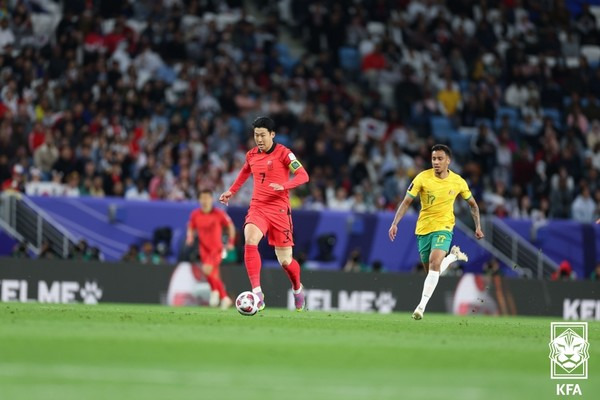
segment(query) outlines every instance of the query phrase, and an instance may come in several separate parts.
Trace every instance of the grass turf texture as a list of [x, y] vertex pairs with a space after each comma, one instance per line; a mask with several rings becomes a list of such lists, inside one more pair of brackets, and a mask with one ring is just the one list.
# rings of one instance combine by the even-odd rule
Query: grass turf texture
[[[94, 306], [0, 303], [0, 399], [245, 399], [301, 399], [305, 400], [330, 399], [534, 399], [556, 398], [556, 382], [550, 379], [549, 347], [550, 319], [528, 318], [459, 317], [427, 313], [423, 321], [412, 321], [409, 313], [385, 315], [314, 312], [300, 313], [271, 308], [253, 317], [241, 317], [235, 310], [223, 311], [205, 308], [170, 308], [159, 306], [106, 305]], [[580, 384], [584, 398], [600, 398], [600, 323], [589, 323], [590, 356], [588, 381], [571, 381]]]

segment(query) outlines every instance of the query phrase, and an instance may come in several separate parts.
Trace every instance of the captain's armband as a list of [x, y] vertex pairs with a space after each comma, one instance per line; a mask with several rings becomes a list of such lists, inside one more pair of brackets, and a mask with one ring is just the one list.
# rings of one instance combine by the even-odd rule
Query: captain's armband
[[289, 165], [289, 168], [292, 173], [295, 173], [298, 169], [302, 167], [302, 164], [296, 159], [297, 160], [293, 160]]

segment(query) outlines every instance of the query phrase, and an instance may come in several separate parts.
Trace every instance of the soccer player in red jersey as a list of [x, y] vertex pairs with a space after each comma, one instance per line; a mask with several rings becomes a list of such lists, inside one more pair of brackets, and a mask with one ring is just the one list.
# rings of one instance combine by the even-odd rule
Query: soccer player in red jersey
[[222, 240], [223, 228], [227, 229], [228, 242], [225, 248], [229, 250], [234, 247], [235, 235], [235, 227], [231, 219], [226, 212], [213, 206], [213, 195], [211, 190], [207, 189], [202, 189], [199, 194], [199, 198], [200, 208], [194, 210], [190, 215], [187, 229], [186, 244], [191, 245], [194, 240], [194, 232], [198, 234], [199, 248], [199, 252], [202, 264], [202, 268], [211, 289], [210, 305], [216, 307], [220, 301], [221, 308], [226, 309], [230, 307], [233, 302], [226, 291], [220, 275], [220, 265], [223, 253], [223, 244]]
[[[293, 238], [293, 228], [289, 198], [289, 190], [307, 182], [309, 177], [305, 169], [288, 148], [274, 141], [275, 133], [275, 125], [273, 120], [267, 117], [259, 117], [253, 123], [253, 130], [256, 146], [246, 153], [246, 160], [238, 176], [230, 188], [220, 196], [221, 203], [227, 205], [229, 200], [241, 187], [252, 173], [254, 182], [252, 197], [244, 225], [245, 247], [245, 263], [252, 289], [260, 298], [259, 310], [264, 309], [265, 304], [260, 282], [261, 259], [257, 246], [264, 236], [268, 235], [268, 243], [275, 248], [276, 257], [291, 281], [296, 310], [302, 312], [305, 308], [305, 297], [300, 278], [300, 265], [292, 256]], [[290, 181], [290, 172], [295, 175]]]

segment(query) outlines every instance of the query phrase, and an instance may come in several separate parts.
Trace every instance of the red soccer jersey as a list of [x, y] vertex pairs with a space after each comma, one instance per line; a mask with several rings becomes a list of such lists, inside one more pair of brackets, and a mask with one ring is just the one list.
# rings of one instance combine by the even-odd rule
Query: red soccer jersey
[[[289, 190], [276, 191], [268, 184], [275, 183], [283, 185], [290, 180], [290, 170], [296, 170], [300, 165], [291, 150], [280, 144], [274, 143], [272, 148], [267, 152], [262, 152], [256, 147], [248, 151], [246, 155], [246, 168], [249, 168], [253, 176], [254, 184], [252, 197], [250, 206], [259, 206], [267, 208], [280, 209], [287, 209], [289, 206]], [[289, 165], [296, 161], [296, 165]]]
[[205, 213], [200, 209], [192, 210], [189, 221], [189, 227], [198, 233], [200, 251], [206, 254], [213, 252], [221, 252], [223, 248], [222, 236], [223, 234], [223, 228], [226, 228], [231, 223], [231, 220], [227, 213], [222, 210], [214, 207], [209, 213]]

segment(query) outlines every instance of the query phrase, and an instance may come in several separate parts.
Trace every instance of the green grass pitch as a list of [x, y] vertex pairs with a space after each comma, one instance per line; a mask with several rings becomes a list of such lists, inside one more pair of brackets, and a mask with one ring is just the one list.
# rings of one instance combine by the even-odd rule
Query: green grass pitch
[[[459, 317], [427, 313], [423, 321], [412, 321], [408, 312], [386, 315], [315, 312], [299, 313], [278, 309], [268, 309], [254, 317], [241, 317], [235, 310], [223, 311], [205, 308], [171, 308], [160, 306], [109, 305], [91, 306], [0, 303], [0, 399], [87, 399], [300, 399], [305, 400], [328, 399], [445, 399], [556, 399], [556, 382], [550, 379], [549, 342], [551, 319], [504, 317]], [[590, 356], [588, 381], [569, 381], [580, 385], [584, 398], [600, 399], [600, 323], [589, 323]]]

